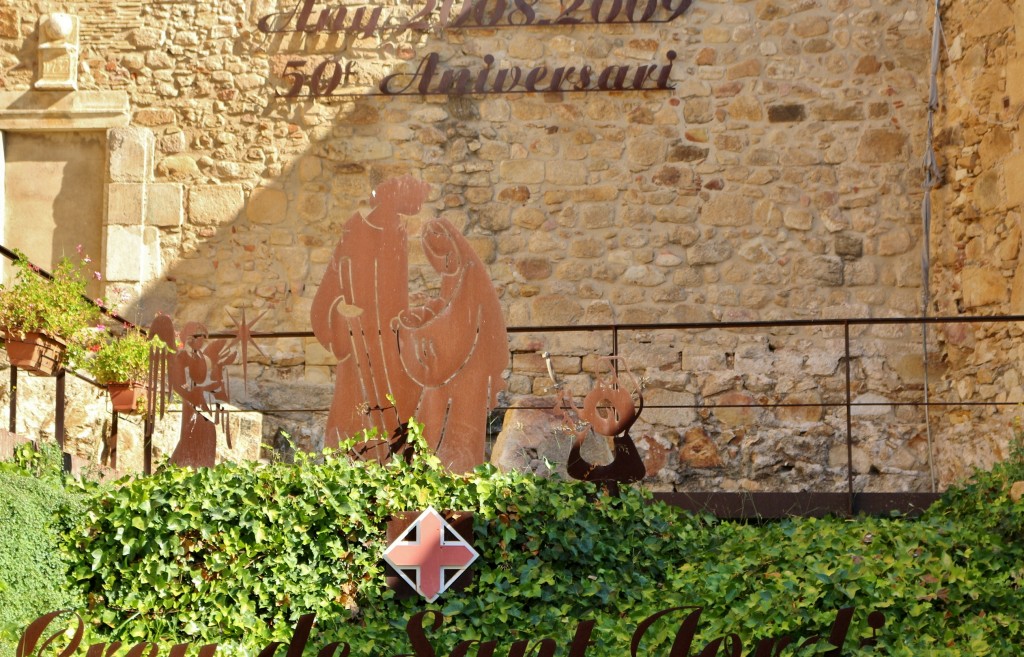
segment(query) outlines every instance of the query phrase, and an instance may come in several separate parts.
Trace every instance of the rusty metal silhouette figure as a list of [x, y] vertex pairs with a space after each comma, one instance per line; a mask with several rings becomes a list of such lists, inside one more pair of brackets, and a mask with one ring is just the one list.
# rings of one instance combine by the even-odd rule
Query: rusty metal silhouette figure
[[159, 414], [162, 419], [171, 395], [177, 393], [182, 401], [182, 417], [179, 441], [170, 458], [170, 462], [179, 465], [197, 467], [214, 467], [216, 458], [217, 426], [221, 425], [230, 444], [231, 439], [228, 430], [227, 415], [220, 406], [230, 399], [228, 381], [223, 368], [235, 361], [237, 353], [233, 348], [233, 341], [225, 339], [209, 340], [205, 326], [195, 322], [186, 323], [180, 333], [180, 344], [171, 317], [158, 314], [150, 328], [150, 336], [159, 338], [175, 351], [152, 347], [150, 351], [150, 371], [148, 412], [152, 422], [159, 406]]
[[[623, 363], [633, 388], [633, 393], [624, 388], [616, 371], [612, 366], [609, 376], [598, 380], [592, 390], [584, 399], [583, 410], [578, 409], [567, 390], [560, 388], [557, 393], [558, 405], [562, 408], [567, 427], [574, 437], [566, 466], [567, 473], [575, 479], [606, 484], [612, 492], [617, 492], [618, 483], [631, 483], [642, 480], [646, 473], [646, 469], [629, 431], [643, 410], [643, 399], [641, 388], [620, 357], [602, 358], [612, 364], [616, 359]], [[581, 455], [582, 444], [592, 429], [597, 434], [613, 440], [613, 459], [609, 464], [598, 465], [587, 462]], [[633, 394], [638, 397], [638, 405], [633, 402]], [[570, 415], [569, 409], [575, 413], [576, 419]]]
[[502, 373], [508, 362], [507, 337], [499, 301], [483, 264], [461, 233], [444, 218], [426, 221], [420, 235], [426, 259], [440, 277], [440, 293], [420, 304], [411, 304], [408, 279], [408, 235], [404, 216], [418, 214], [430, 191], [429, 185], [408, 176], [386, 180], [375, 190], [371, 202], [373, 210], [365, 216], [357, 212], [348, 221], [312, 304], [311, 320], [315, 337], [339, 359], [334, 397], [327, 424], [324, 447], [336, 448], [342, 439], [376, 428], [382, 437], [358, 443], [353, 451], [357, 457], [384, 462], [405, 448], [406, 422], [413, 417], [424, 424], [425, 438], [444, 466], [454, 472], [465, 472], [483, 462], [487, 415], [503, 386]]

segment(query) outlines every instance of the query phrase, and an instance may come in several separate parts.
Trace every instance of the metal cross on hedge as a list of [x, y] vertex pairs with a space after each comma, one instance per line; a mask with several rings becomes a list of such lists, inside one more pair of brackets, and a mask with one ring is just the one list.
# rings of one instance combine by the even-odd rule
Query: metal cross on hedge
[[433, 602], [436, 598], [454, 583], [479, 556], [476, 550], [433, 508], [429, 506], [385, 551], [383, 557], [405, 581], [429, 602]]

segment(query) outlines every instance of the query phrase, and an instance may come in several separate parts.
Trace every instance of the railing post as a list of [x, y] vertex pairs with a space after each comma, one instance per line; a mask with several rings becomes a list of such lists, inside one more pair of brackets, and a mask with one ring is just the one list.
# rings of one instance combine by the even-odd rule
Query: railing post
[[110, 432], [110, 439], [106, 446], [104, 451], [106, 456], [106, 465], [116, 471], [117, 467], [117, 448], [119, 440], [119, 412], [115, 410], [112, 413], [112, 418]]
[[619, 362], [617, 358], [619, 355], [619, 328], [617, 324], [612, 324], [612, 352], [611, 356], [613, 357], [612, 363], [614, 375], [618, 377], [619, 369]]
[[143, 470], [143, 474], [148, 476], [152, 474], [153, 443], [152, 439], [155, 427], [155, 415], [153, 410], [147, 411], [144, 423], [144, 441], [143, 445], [144, 451]]
[[10, 369], [10, 400], [9, 423], [9, 430], [12, 434], [17, 432], [17, 390], [18, 368], [12, 365]]
[[57, 444], [60, 448], [60, 452], [63, 456], [63, 464], [66, 474], [71, 472], [71, 455], [65, 449], [65, 409], [68, 399], [65, 388], [65, 384], [67, 384], [67, 371], [62, 366], [57, 373], [57, 387], [56, 402], [54, 405], [53, 432], [56, 434]]
[[852, 406], [851, 373], [850, 332], [849, 321], [844, 321], [844, 342], [846, 389], [845, 401], [846, 411], [846, 434], [847, 456], [848, 502], [848, 512], [851, 517], [854, 512], [854, 490], [852, 448]]

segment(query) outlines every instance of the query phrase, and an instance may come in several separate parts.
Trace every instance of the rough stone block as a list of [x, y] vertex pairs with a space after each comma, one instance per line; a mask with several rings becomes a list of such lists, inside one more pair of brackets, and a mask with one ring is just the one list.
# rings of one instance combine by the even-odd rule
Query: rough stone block
[[641, 168], [651, 166], [658, 162], [663, 161], [666, 149], [666, 144], [664, 139], [658, 139], [641, 138], [629, 140], [626, 151], [627, 160], [630, 165], [635, 168], [639, 167]]
[[161, 160], [157, 168], [158, 175], [169, 178], [173, 180], [186, 180], [198, 176], [200, 172], [195, 159], [187, 155], [173, 155], [165, 158]]
[[687, 249], [686, 254], [688, 264], [692, 266], [712, 264], [723, 262], [731, 256], [732, 250], [728, 243], [721, 241], [713, 241], [709, 242], [701, 242]]
[[803, 280], [809, 279], [820, 284], [828, 286], [838, 286], [843, 284], [843, 264], [841, 258], [829, 256], [817, 256], [801, 261], [796, 268], [796, 273]]
[[535, 325], [566, 325], [575, 323], [582, 314], [583, 310], [579, 303], [573, 298], [561, 295], [545, 295], [532, 298], [531, 308], [532, 320]]
[[756, 77], [760, 75], [761, 71], [761, 61], [758, 59], [750, 59], [732, 66], [727, 69], [726, 76], [728, 80], [734, 80], [751, 77]]
[[584, 185], [587, 181], [587, 166], [585, 162], [550, 161], [546, 163], [546, 182], [557, 185]]
[[108, 173], [110, 182], [145, 182], [149, 177], [152, 167], [152, 163], [154, 140], [152, 132], [148, 128], [130, 127], [119, 127], [110, 129], [107, 134], [108, 144]]
[[134, 122], [139, 125], [144, 126], [154, 126], [169, 125], [175, 122], [175, 114], [174, 110], [166, 108], [144, 108], [135, 112], [134, 117]]
[[841, 233], [835, 236], [834, 245], [835, 253], [841, 257], [853, 259], [860, 258], [863, 254], [863, 239], [858, 236]]
[[6, 8], [0, 8], [0, 37], [5, 38], [18, 38], [20, 35], [20, 17], [17, 10], [13, 8], [8, 7]]
[[707, 202], [703, 207], [700, 214], [700, 218], [703, 223], [715, 226], [744, 226], [750, 223], [752, 216], [752, 207], [750, 201], [742, 196], [732, 195], [717, 195]]
[[793, 32], [798, 36], [802, 38], [808, 38], [823, 35], [829, 33], [829, 25], [827, 20], [818, 16], [813, 16], [796, 21], [793, 26]]
[[969, 38], [976, 39], [997, 33], [1014, 27], [1014, 12], [1001, 0], [993, 0], [983, 4], [980, 12], [970, 20], [966, 22], [966, 33]]
[[1024, 204], [1024, 152], [1020, 152], [1006, 158], [1002, 169], [1007, 207], [1010, 208]]
[[128, 41], [134, 46], [141, 49], [152, 49], [157, 47], [163, 39], [163, 32], [157, 28], [147, 27], [140, 27], [131, 31], [128, 36]]
[[755, 97], [746, 95], [736, 97], [729, 105], [728, 110], [731, 118], [738, 121], [760, 121], [763, 117], [763, 110], [761, 105]]
[[777, 105], [769, 106], [768, 111], [768, 116], [769, 122], [776, 123], [796, 122], [803, 121], [806, 117], [806, 110], [804, 105], [798, 104], [785, 104], [783, 105]]
[[1003, 187], [999, 169], [991, 169], [981, 174], [978, 178], [974, 188], [976, 202], [979, 209], [983, 212], [988, 212], [1003, 207], [1004, 199]]
[[888, 129], [872, 129], [866, 131], [859, 142], [857, 149], [857, 160], [864, 163], [884, 163], [905, 159], [906, 151], [908, 144], [908, 135], [903, 131]]
[[106, 216], [108, 224], [131, 225], [140, 225], [144, 223], [146, 203], [146, 186], [140, 183], [112, 183], [107, 186], [107, 200]]
[[183, 185], [176, 183], [153, 183], [147, 185], [146, 224], [161, 227], [178, 227], [183, 223], [184, 209], [184, 196]]
[[519, 160], [508, 160], [501, 163], [499, 169], [502, 181], [508, 183], [536, 184], [544, 181], [545, 173], [545, 164], [542, 160], [528, 159], [523, 159]]
[[201, 225], [215, 225], [224, 223], [234, 220], [243, 207], [244, 198], [242, 186], [235, 184], [225, 185], [200, 185], [190, 189], [188, 214], [190, 222]]
[[968, 308], [974, 308], [1007, 302], [1009, 294], [1006, 279], [999, 272], [975, 267], [965, 267], [962, 274], [962, 289], [964, 305]]
[[316, 340], [310, 339], [304, 342], [305, 363], [307, 367], [312, 366], [332, 366], [337, 364], [337, 359], [332, 353], [327, 350]]

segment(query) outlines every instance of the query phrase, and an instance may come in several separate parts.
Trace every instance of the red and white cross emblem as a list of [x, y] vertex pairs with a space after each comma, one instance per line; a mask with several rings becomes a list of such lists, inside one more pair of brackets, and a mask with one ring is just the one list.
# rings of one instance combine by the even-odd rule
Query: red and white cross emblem
[[479, 556], [476, 550], [443, 519], [433, 508], [429, 506], [385, 551], [383, 557], [407, 583], [429, 602], [433, 601], [451, 585]]

